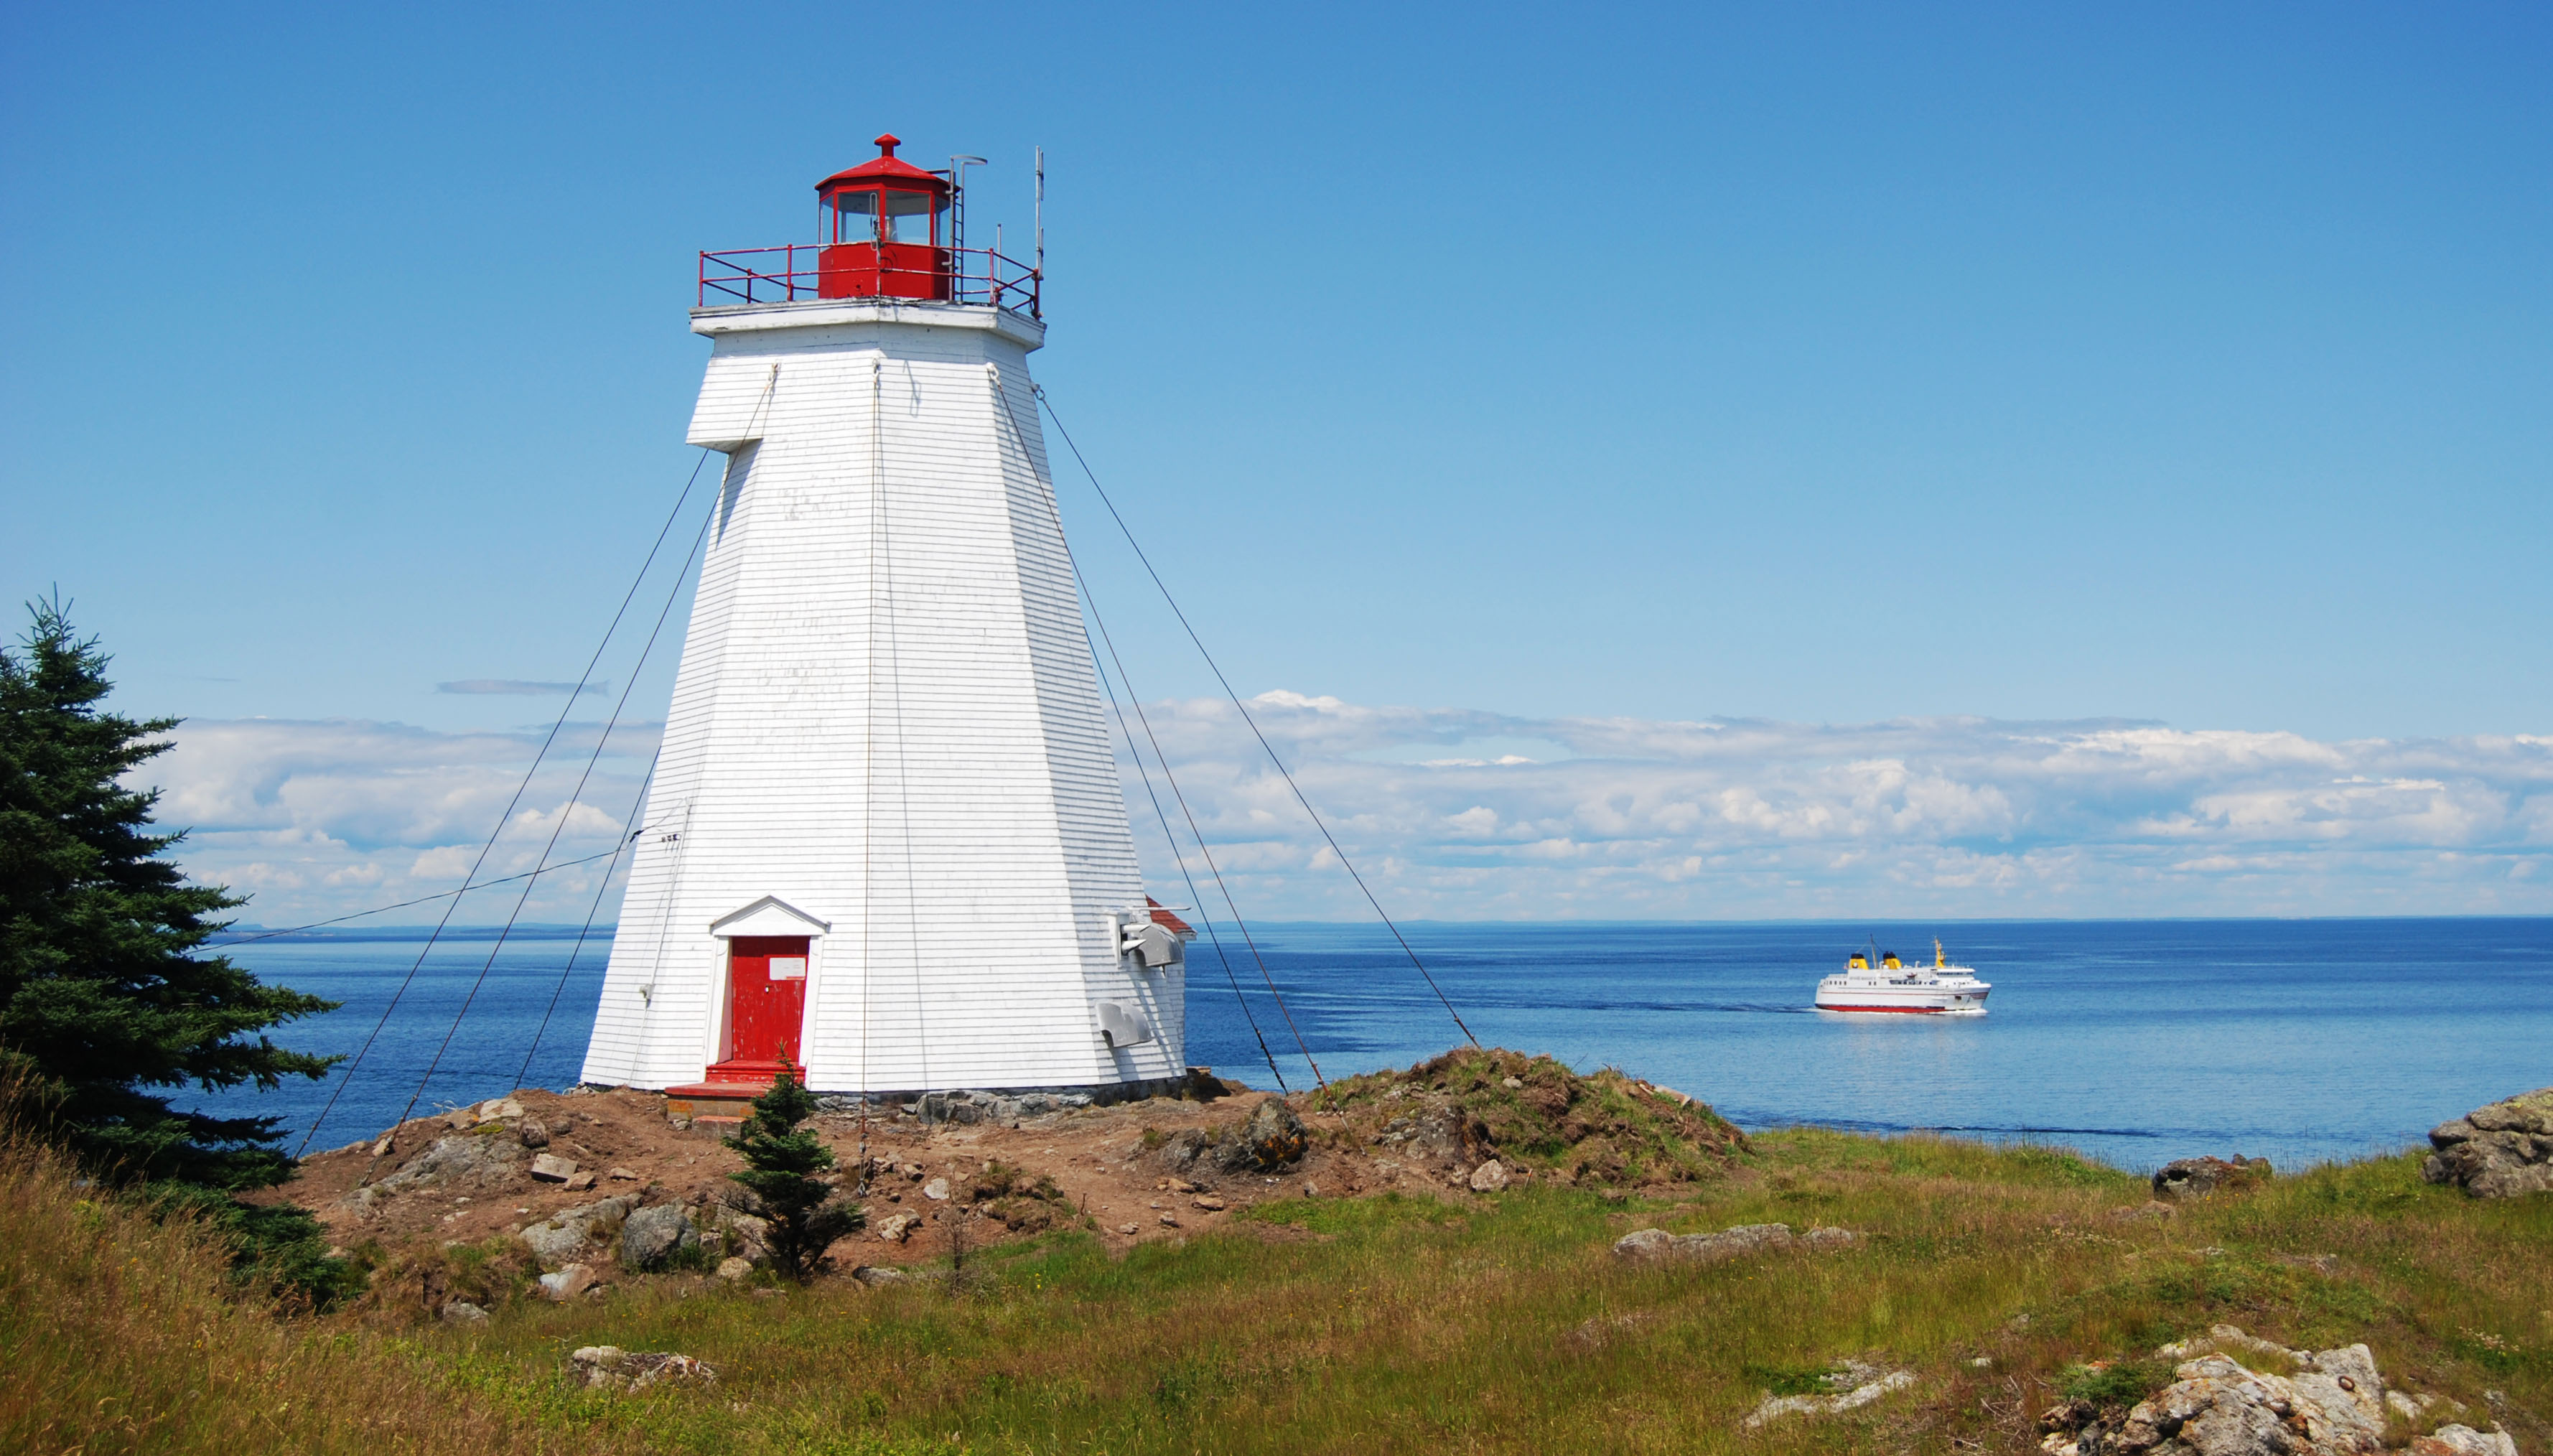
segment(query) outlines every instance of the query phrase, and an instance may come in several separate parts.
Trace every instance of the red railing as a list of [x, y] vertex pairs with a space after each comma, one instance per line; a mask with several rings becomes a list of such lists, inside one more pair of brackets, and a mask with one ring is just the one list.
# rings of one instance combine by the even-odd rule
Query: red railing
[[[821, 297], [819, 260], [824, 245], [807, 245], [701, 253], [698, 301], [705, 306], [794, 301]], [[991, 304], [1041, 319], [1041, 271], [990, 249], [942, 250], [951, 259], [946, 280], [948, 301]], [[867, 277], [887, 276], [912, 279], [925, 296], [940, 291], [928, 283], [937, 276], [933, 271], [887, 267], [863, 261], [856, 272]]]

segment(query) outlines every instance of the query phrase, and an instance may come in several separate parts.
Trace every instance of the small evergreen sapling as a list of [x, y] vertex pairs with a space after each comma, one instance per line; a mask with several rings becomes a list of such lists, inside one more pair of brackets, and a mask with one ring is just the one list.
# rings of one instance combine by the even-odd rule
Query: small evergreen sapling
[[829, 1201], [835, 1189], [822, 1175], [834, 1168], [834, 1156], [816, 1134], [801, 1125], [817, 1110], [816, 1098], [784, 1067], [769, 1090], [754, 1100], [752, 1115], [723, 1144], [743, 1157], [747, 1170], [728, 1176], [755, 1194], [770, 1225], [768, 1239], [777, 1271], [802, 1284], [812, 1275], [814, 1264], [834, 1240], [865, 1225], [865, 1209], [847, 1201]]

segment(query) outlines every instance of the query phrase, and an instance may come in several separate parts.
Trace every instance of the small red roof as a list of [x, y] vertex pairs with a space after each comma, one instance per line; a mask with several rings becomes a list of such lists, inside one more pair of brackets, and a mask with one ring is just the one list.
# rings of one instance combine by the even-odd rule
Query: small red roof
[[863, 181], [888, 180], [928, 188], [944, 194], [949, 191], [950, 185], [946, 179], [897, 159], [894, 153], [901, 140], [892, 134], [883, 134], [874, 141], [882, 153], [877, 159], [833, 174], [815, 184], [820, 192], [840, 184]]
[[1152, 920], [1157, 924], [1172, 931], [1185, 940], [1193, 940], [1197, 934], [1192, 928], [1172, 912], [1161, 906], [1161, 902], [1148, 895], [1147, 904], [1152, 910]]

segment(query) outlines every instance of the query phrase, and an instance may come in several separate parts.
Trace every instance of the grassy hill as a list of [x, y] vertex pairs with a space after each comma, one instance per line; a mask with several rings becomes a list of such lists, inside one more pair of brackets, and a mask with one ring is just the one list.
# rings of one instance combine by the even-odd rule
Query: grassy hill
[[[2553, 1403], [2553, 1197], [2487, 1203], [2422, 1183], [2410, 1156], [2312, 1170], [2167, 1217], [2121, 1217], [2147, 1201], [2143, 1181], [2057, 1151], [1795, 1131], [1759, 1134], [1725, 1171], [1626, 1194], [1542, 1183], [1460, 1202], [1395, 1195], [1267, 1202], [1229, 1231], [1111, 1254], [1086, 1233], [1062, 1232], [970, 1257], [956, 1280], [878, 1289], [836, 1277], [801, 1290], [680, 1275], [623, 1284], [598, 1303], [504, 1302], [486, 1325], [398, 1324], [381, 1313], [291, 1314], [228, 1288], [217, 1252], [84, 1191], [49, 1157], [19, 1147], [0, 1161], [0, 1444], [27, 1451], [692, 1451], [727, 1453], [1432, 1451], [2037, 1452], [2036, 1414], [2060, 1392], [2152, 1380], [2151, 1347], [2224, 1321], [2296, 1347], [2367, 1341], [2388, 1380], [2505, 1418], [2526, 1452], [2546, 1451]], [[1697, 1231], [1763, 1222], [1849, 1227], [1866, 1237], [1843, 1251], [1782, 1250], [1709, 1267], [1627, 1268], [1609, 1249], [1634, 1227]], [[1839, 1358], [1911, 1369], [1915, 1385], [1849, 1413], [1740, 1425], [1766, 1394], [1800, 1391]], [[716, 1385], [610, 1394], [574, 1384], [567, 1353], [601, 1343], [697, 1355], [722, 1373]]]

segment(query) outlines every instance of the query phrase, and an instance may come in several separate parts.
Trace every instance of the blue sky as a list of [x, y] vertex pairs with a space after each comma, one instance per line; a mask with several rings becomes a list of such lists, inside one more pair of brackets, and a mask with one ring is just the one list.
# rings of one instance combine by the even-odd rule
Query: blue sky
[[[694, 461], [680, 439], [707, 347], [684, 328], [696, 251], [804, 238], [813, 183], [894, 129], [916, 159], [981, 153], [973, 226], [1027, 224], [1030, 148], [1049, 149], [1052, 341], [1035, 368], [1242, 689], [1456, 715], [1357, 761], [1578, 756], [1569, 723], [2158, 722], [2179, 732], [2467, 743], [2553, 732], [2553, 594], [2546, 590], [2553, 425], [2553, 16], [2538, 6], [1356, 8], [445, 7], [23, 7], [0, 42], [0, 255], [20, 288], [0, 393], [3, 585], [21, 597], [58, 586], [117, 654], [126, 704], [217, 726], [253, 719], [391, 725], [367, 803], [424, 759], [500, 763], [560, 698], [437, 687], [573, 679]], [[1212, 688], [1069, 473], [1058, 482], [1067, 523], [1146, 697], [1195, 699]], [[2051, 902], [2054, 910], [2346, 904], [2398, 872], [2316, 858], [2319, 831], [2280, 842], [2337, 879]], [[2493, 876], [2553, 846], [2540, 777], [2489, 748], [2417, 782], [2498, 784]], [[420, 810], [395, 831], [282, 816], [388, 886], [466, 833]], [[261, 750], [263, 811], [199, 823], [215, 869], [269, 863], [216, 838], [275, 834], [285, 737]], [[315, 867], [258, 881], [265, 909], [328, 903]], [[1756, 901], [1701, 891], [1643, 913], [1737, 913]], [[661, 713], [668, 650], [631, 701]], [[2036, 829], [2008, 827], [2000, 851], [2048, 852]], [[1426, 855], [1378, 825], [1374, 853]], [[1808, 865], [1808, 889], [1866, 883]]]

